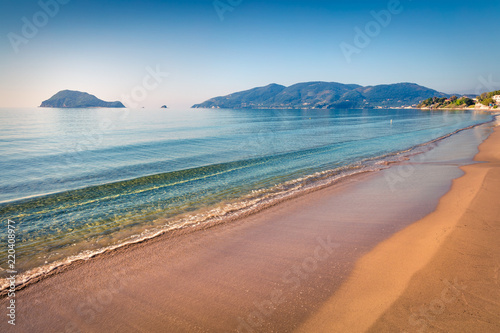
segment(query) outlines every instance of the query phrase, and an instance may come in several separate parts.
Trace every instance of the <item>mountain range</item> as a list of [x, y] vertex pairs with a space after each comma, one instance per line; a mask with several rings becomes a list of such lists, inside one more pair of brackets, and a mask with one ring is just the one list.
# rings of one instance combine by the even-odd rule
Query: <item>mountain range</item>
[[122, 108], [126, 107], [119, 101], [113, 102], [108, 102], [98, 99], [96, 96], [83, 92], [67, 90], [63, 90], [58, 92], [49, 99], [42, 102], [40, 107], [67, 108], [91, 108], [95, 107], [110, 108]]
[[243, 91], [224, 96], [212, 98], [202, 103], [194, 105], [193, 108], [226, 108], [241, 109], [245, 108], [260, 109], [276, 109], [318, 108], [322, 109], [351, 108], [404, 107], [413, 106], [430, 97], [449, 97], [450, 95], [413, 83], [404, 83], [370, 86], [365, 87], [355, 84], [345, 84], [333, 82], [307, 82], [293, 85], [288, 87], [277, 84], [272, 84]]

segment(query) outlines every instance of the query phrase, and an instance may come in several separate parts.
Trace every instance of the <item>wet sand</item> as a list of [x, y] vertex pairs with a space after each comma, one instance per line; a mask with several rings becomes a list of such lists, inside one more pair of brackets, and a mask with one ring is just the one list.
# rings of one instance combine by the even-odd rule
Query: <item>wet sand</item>
[[358, 261], [350, 278], [321, 309], [304, 324], [299, 331], [306, 332], [366, 332], [500, 332], [500, 287], [499, 283], [500, 251], [500, 131], [498, 126], [495, 132], [480, 147], [480, 152], [474, 160], [486, 162], [462, 167], [466, 175], [454, 181], [451, 191], [442, 198], [435, 212], [391, 237]]
[[[417, 233], [412, 244], [392, 240], [422, 223], [411, 224], [436, 210], [439, 199], [450, 189], [453, 179], [462, 175], [459, 166], [470, 162], [478, 144], [474, 144], [475, 131], [485, 130], [477, 128], [443, 141], [432, 151], [415, 157], [410, 161], [380, 172], [356, 176], [334, 186], [286, 202], [244, 219], [204, 230], [174, 232], [144, 243], [120, 249], [68, 267], [17, 292], [17, 313], [15, 330], [2, 319], [0, 332], [221, 332], [231, 331], [250, 332], [271, 331], [288, 332], [299, 328], [305, 331], [331, 331], [329, 324], [338, 322], [338, 314], [330, 312], [337, 296], [358, 277], [364, 264], [383, 244], [393, 244], [392, 250], [396, 257], [419, 246], [419, 239], [428, 235], [425, 227], [421, 237]], [[395, 288], [384, 305], [362, 329], [367, 329], [374, 324], [393, 326], [391, 312], [387, 312], [387, 319], [380, 317], [402, 294], [413, 275], [400, 277], [396, 274]], [[370, 282], [361, 289], [380, 292], [379, 285]], [[391, 260], [390, 272], [399, 272], [400, 262]], [[349, 321], [345, 321], [341, 331], [352, 331]], [[429, 259], [437, 250], [437, 246], [424, 253]], [[483, 170], [485, 164], [465, 167]], [[0, 301], [1, 308], [6, 309], [6, 298]], [[481, 172], [474, 180], [482, 185]], [[365, 297], [359, 290], [351, 296]], [[355, 311], [372, 310], [360, 307]], [[472, 197], [471, 189], [464, 192]], [[414, 259], [421, 262], [417, 252]], [[384, 280], [381, 273], [378, 280]]]

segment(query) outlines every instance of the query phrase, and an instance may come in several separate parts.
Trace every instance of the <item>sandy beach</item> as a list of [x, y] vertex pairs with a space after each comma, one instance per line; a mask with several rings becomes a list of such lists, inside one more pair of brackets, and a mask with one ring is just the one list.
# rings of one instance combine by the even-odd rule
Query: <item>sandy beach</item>
[[500, 67], [497, 62], [500, 45], [494, 38], [500, 27], [500, 1], [341, 1], [236, 1], [136, 1], [0, 0], [0, 50], [0, 333], [445, 333], [500, 333]]
[[[498, 204], [500, 177], [499, 130], [482, 144], [475, 160], [483, 162], [470, 165], [478, 147], [473, 143], [474, 131], [486, 131], [483, 126], [456, 135], [440, 143], [432, 150], [380, 172], [358, 175], [331, 187], [302, 196], [240, 220], [206, 229], [177, 231], [140, 244], [124, 248], [76, 263], [17, 292], [18, 314], [15, 329], [2, 320], [0, 331], [11, 332], [301, 332], [426, 331], [469, 331], [496, 332], [500, 329], [498, 276], [500, 248], [498, 244], [500, 212]], [[6, 298], [0, 301], [2, 309], [6, 307]]]
[[482, 163], [461, 167], [467, 174], [453, 182], [452, 190], [442, 198], [435, 212], [400, 232], [378, 246], [358, 262], [350, 278], [315, 316], [311, 317], [300, 330], [304, 332], [339, 332], [347, 328], [352, 332], [500, 332], [500, 289], [499, 285], [500, 247], [498, 240], [500, 233], [500, 150], [500, 132], [497, 126], [494, 134], [480, 146], [480, 152], [474, 159]]

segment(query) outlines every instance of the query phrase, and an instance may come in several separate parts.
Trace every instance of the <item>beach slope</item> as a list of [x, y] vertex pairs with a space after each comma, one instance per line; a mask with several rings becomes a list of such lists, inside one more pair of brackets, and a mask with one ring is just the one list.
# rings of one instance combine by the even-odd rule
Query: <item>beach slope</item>
[[[140, 244], [124, 247], [57, 270], [51, 275], [16, 292], [17, 315], [15, 328], [0, 320], [0, 331], [32, 332], [289, 332], [297, 330], [314, 332], [411, 331], [447, 324], [445, 318], [484, 332], [498, 330], [498, 277], [498, 226], [498, 167], [500, 159], [496, 150], [500, 135], [497, 131], [482, 145], [477, 160], [488, 161], [463, 167], [466, 175], [451, 183], [463, 174], [458, 166], [470, 164], [479, 144], [490, 131], [491, 123], [458, 133], [435, 143], [433, 149], [382, 171], [349, 177], [335, 185], [293, 199], [233, 222], [214, 226], [178, 230]], [[412, 315], [423, 306], [433, 306], [424, 319]], [[391, 180], [394, 175], [406, 176], [393, 189]], [[8, 298], [0, 298], [0, 307], [6, 309]], [[445, 263], [433, 263], [442, 255]], [[462, 303], [468, 315], [456, 307]]]
[[435, 212], [406, 228], [379, 245], [359, 261], [349, 279], [325, 305], [300, 328], [300, 332], [425, 332], [500, 332], [500, 289], [499, 280], [500, 258], [500, 143], [500, 130], [497, 126], [495, 131], [480, 147], [480, 152], [475, 158], [479, 163], [462, 167], [466, 174], [453, 182], [452, 190], [442, 198]]

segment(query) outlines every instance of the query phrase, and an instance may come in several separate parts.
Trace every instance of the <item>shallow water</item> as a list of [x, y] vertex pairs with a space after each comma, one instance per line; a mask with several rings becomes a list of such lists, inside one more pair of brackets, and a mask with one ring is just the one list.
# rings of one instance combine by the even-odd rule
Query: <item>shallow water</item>
[[[383, 162], [399, 160], [417, 146], [469, 126], [491, 120], [491, 115], [467, 111], [424, 112], [417, 110], [212, 110], [194, 109], [184, 110], [70, 109], [0, 109], [0, 151], [2, 155], [0, 186], [0, 215], [3, 223], [9, 218], [17, 223], [17, 267], [21, 272], [80, 254], [88, 255], [103, 248], [154, 234], [164, 229], [198, 223], [244, 210], [258, 209], [261, 205], [351, 174], [386, 167]], [[7, 246], [0, 247], [0, 256], [6, 257]], [[2, 233], [2, 244], [6, 244], [6, 233]]]

